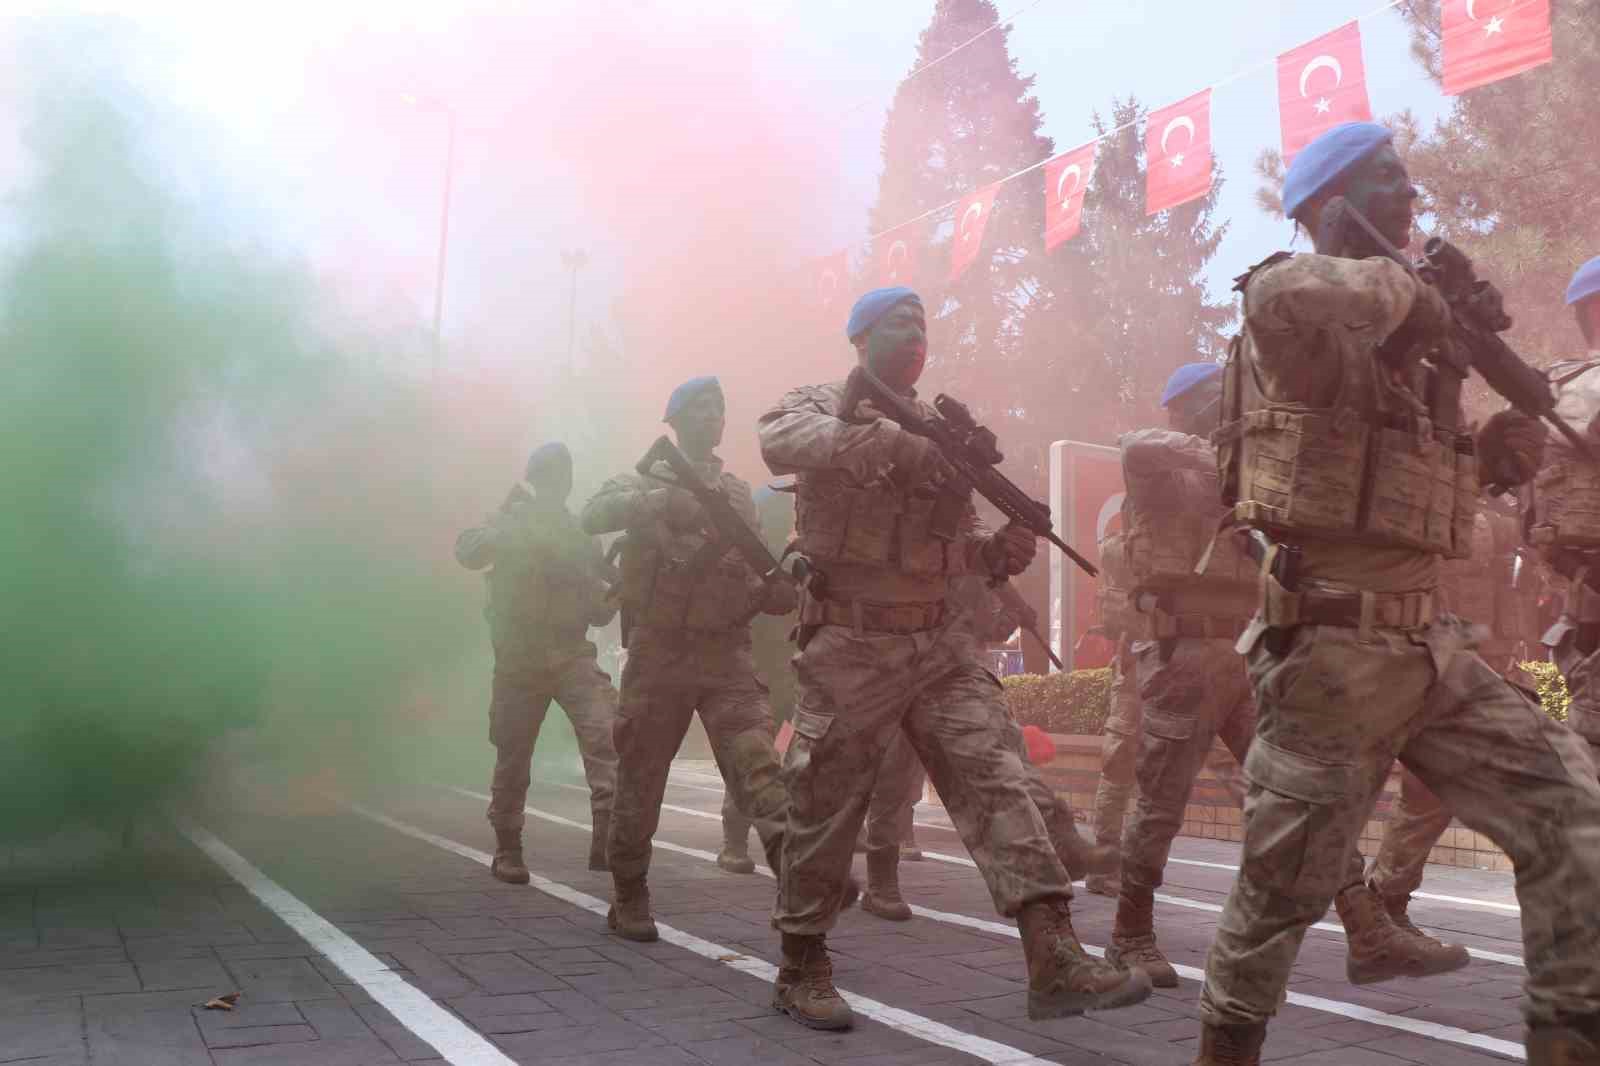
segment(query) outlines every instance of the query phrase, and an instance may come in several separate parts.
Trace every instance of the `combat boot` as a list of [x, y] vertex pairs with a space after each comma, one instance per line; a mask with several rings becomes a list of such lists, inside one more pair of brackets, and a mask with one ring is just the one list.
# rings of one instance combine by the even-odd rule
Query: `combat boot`
[[[1463, 945], [1447, 944], [1426, 934], [1411, 921], [1408, 912], [1410, 893], [1397, 896], [1385, 896], [1380, 894], [1384, 908], [1392, 922], [1405, 933], [1437, 945], [1441, 951], [1453, 953], [1453, 957], [1459, 960], [1457, 968], [1466, 966], [1470, 961], [1470, 955]], [[1376, 892], [1378, 888], [1369, 882], [1369, 887]]]
[[653, 942], [658, 940], [659, 934], [650, 912], [648, 888], [644, 876], [631, 879], [614, 878], [614, 902], [607, 914], [607, 924], [612, 931], [627, 939], [642, 942]]
[[1178, 975], [1158, 946], [1153, 929], [1153, 889], [1124, 883], [1120, 885], [1117, 910], [1111, 941], [1105, 952], [1106, 961], [1144, 971], [1154, 987], [1173, 988], [1178, 986]]
[[1334, 902], [1347, 936], [1347, 977], [1354, 984], [1376, 983], [1398, 977], [1419, 977], [1450, 972], [1465, 966], [1471, 960], [1463, 947], [1446, 944], [1418, 932], [1409, 932], [1396, 924], [1378, 896], [1368, 885], [1361, 883], [1349, 887], [1336, 894]]
[[783, 933], [780, 965], [774, 986], [772, 1002], [774, 1007], [809, 1028], [824, 1030], [842, 1030], [852, 1026], [852, 1010], [832, 984], [831, 961], [827, 953], [824, 936]]
[[1028, 973], [1028, 1016], [1032, 1021], [1080, 1014], [1087, 1010], [1107, 1009], [1135, 1004], [1147, 998], [1151, 990], [1150, 978], [1143, 972], [1093, 958], [1083, 948], [1073, 931], [1067, 897], [1057, 897], [1026, 903], [1017, 917]]
[[1085, 879], [1085, 887], [1088, 892], [1110, 898], [1116, 898], [1120, 895], [1121, 883], [1117, 872], [1108, 874], [1090, 874]]
[[1266, 1022], [1228, 1025], [1215, 1025], [1203, 1023], [1199, 1053], [1191, 1066], [1259, 1066], [1261, 1050], [1266, 1033]]
[[496, 879], [509, 884], [525, 885], [530, 883], [530, 875], [524, 863], [520, 829], [497, 828], [495, 830], [497, 844], [496, 851], [491, 864], [491, 873]]
[[1595, 1066], [1600, 1063], [1600, 1040], [1575, 1028], [1551, 1025], [1530, 1027], [1526, 1030], [1525, 1049], [1529, 1066]]
[[900, 857], [902, 861], [924, 861], [924, 856], [915, 837], [914, 830], [908, 830], [905, 839], [900, 843], [899, 848]]
[[908, 921], [912, 916], [912, 912], [901, 896], [898, 883], [898, 848], [886, 848], [868, 852], [867, 857], [868, 880], [866, 890], [860, 901], [863, 910], [886, 920], [895, 921]]
[[592, 816], [592, 825], [591, 844], [588, 859], [588, 869], [595, 871], [608, 871], [607, 847], [611, 815], [608, 811], [596, 813]]
[[1088, 874], [1113, 874], [1120, 868], [1120, 849], [1114, 845], [1103, 845], [1097, 844], [1084, 837], [1073, 824], [1066, 824], [1059, 833], [1052, 836], [1060, 860], [1073, 881], [1083, 880]]

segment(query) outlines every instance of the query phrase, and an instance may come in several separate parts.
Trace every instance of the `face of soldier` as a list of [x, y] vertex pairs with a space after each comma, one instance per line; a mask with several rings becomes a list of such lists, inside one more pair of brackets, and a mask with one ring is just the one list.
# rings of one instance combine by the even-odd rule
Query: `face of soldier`
[[1354, 167], [1344, 179], [1344, 194], [1346, 201], [1356, 208], [1396, 247], [1403, 249], [1410, 243], [1413, 220], [1413, 205], [1419, 194], [1409, 177], [1406, 167], [1392, 146], [1386, 144]]
[[887, 385], [898, 392], [909, 393], [921, 376], [927, 357], [926, 324], [924, 310], [918, 303], [905, 302], [891, 309], [868, 331], [864, 344], [857, 348], [862, 363]]
[[570, 463], [552, 462], [537, 470], [529, 479], [529, 484], [534, 488], [538, 501], [564, 505], [569, 498], [572, 490], [573, 476]]
[[1220, 426], [1222, 387], [1222, 379], [1218, 375], [1197, 385], [1173, 400], [1168, 409], [1169, 424], [1174, 430], [1198, 436], [1207, 436]]
[[725, 428], [725, 406], [723, 397], [715, 390], [702, 393], [686, 405], [674, 418], [670, 424], [676, 434], [679, 447], [691, 459], [707, 459], [722, 441]]
[[1595, 296], [1578, 302], [1575, 306], [1575, 310], [1580, 329], [1589, 348], [1593, 350], [1600, 347], [1600, 296]]

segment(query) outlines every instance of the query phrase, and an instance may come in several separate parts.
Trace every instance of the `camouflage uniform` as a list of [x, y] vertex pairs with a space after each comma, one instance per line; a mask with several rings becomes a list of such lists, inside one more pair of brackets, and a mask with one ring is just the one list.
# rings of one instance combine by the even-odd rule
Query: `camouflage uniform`
[[[1566, 586], [1559, 619], [1542, 638], [1568, 687], [1568, 725], [1587, 741], [1600, 763], [1600, 590], [1600, 500], [1600, 479], [1591, 463], [1574, 454], [1562, 438], [1551, 436], [1545, 465], [1533, 484], [1527, 519], [1528, 539]], [[1560, 364], [1550, 371], [1558, 380], [1567, 377], [1558, 394], [1557, 414], [1581, 433], [1594, 437], [1590, 427], [1600, 415], [1600, 369], [1591, 365], [1600, 359], [1599, 351], [1590, 353], [1588, 364]]]
[[[1513, 681], [1520, 672], [1516, 664], [1527, 659], [1536, 632], [1537, 586], [1532, 573], [1514, 573], [1514, 562], [1521, 536], [1516, 517], [1484, 511], [1476, 515], [1471, 558], [1443, 560], [1440, 567], [1439, 592], [1443, 608], [1457, 617], [1475, 624], [1478, 656]], [[1410, 771], [1403, 768], [1398, 800], [1385, 827], [1379, 851], [1368, 874], [1368, 881], [1382, 898], [1393, 919], [1405, 922], [1409, 897], [1420, 888], [1429, 854], [1453, 821], [1453, 812]]]
[[1295, 589], [1285, 589], [1274, 571], [1281, 547], [1266, 554], [1258, 614], [1240, 640], [1259, 708], [1258, 730], [1244, 768], [1250, 782], [1241, 870], [1226, 903], [1210, 953], [1200, 1006], [1208, 1035], [1265, 1022], [1279, 1008], [1303, 934], [1342, 887], [1359, 883], [1358, 836], [1396, 755], [1468, 825], [1492, 838], [1513, 859], [1524, 918], [1529, 1022], [1539, 1025], [1600, 1013], [1600, 922], [1591, 891], [1600, 880], [1600, 788], [1586, 747], [1475, 654], [1470, 627], [1434, 610], [1439, 556], [1466, 550], [1479, 489], [1473, 453], [1427, 417], [1425, 367], [1393, 371], [1374, 357], [1378, 344], [1405, 324], [1437, 337], [1439, 306], [1391, 261], [1301, 255], [1262, 263], [1243, 281], [1245, 325], [1224, 380], [1225, 423], [1217, 435], [1224, 491], [1237, 519], [1301, 549]]
[[[1127, 572], [1123, 536], [1119, 533], [1107, 536], [1101, 544], [1100, 625], [1106, 637], [1115, 642], [1116, 652], [1111, 663], [1112, 677], [1108, 713], [1104, 729], [1100, 775], [1094, 801], [1096, 844], [1120, 848], [1126, 808], [1135, 791], [1135, 766], [1141, 722], [1136, 673], [1133, 669], [1127, 633], [1128, 594], [1132, 580]], [[1115, 875], [1093, 875], [1086, 884], [1090, 891], [1115, 896]]]
[[816, 935], [831, 929], [851, 854], [885, 751], [903, 729], [983, 874], [998, 912], [1013, 917], [1030, 901], [1071, 896], [1070, 879], [1051, 846], [1044, 817], [1031, 796], [1017, 729], [1008, 712], [998, 680], [980, 662], [975, 635], [953, 615], [947, 601], [949, 580], [977, 568], [983, 540], [970, 506], [958, 540], [947, 543], [929, 535], [933, 493], [899, 488], [888, 480], [892, 442], [899, 429], [883, 419], [861, 424], [842, 421], [843, 382], [793, 391], [758, 422], [763, 454], [775, 473], [798, 473], [797, 524], [800, 546], [827, 574], [828, 599], [802, 598], [802, 648], [794, 660], [798, 685], [794, 738], [783, 767], [791, 798], [786, 855], [775, 925], [787, 934]]
[[[629, 529], [621, 556], [623, 613], [628, 653], [614, 738], [620, 762], [608, 860], [620, 894], [646, 876], [670, 767], [694, 714], [698, 711], [735, 807], [752, 818], [772, 869], [780, 869], [787, 801], [779, 776], [766, 689], [757, 677], [751, 655], [750, 617], [763, 606], [767, 590], [731, 548], [705, 550], [709, 537], [699, 528], [674, 529], [649, 514], [644, 495], [661, 484], [630, 473], [607, 481], [582, 512], [584, 527], [595, 532]], [[721, 489], [754, 529], [758, 525], [749, 486], [713, 460], [693, 464], [703, 481]]]
[[488, 591], [486, 611], [495, 652], [489, 735], [497, 753], [487, 817], [496, 830], [519, 832], [523, 826], [532, 755], [542, 722], [552, 698], [569, 717], [579, 746], [591, 794], [592, 819], [601, 842], [612, 810], [617, 760], [611, 737], [618, 699], [608, 676], [596, 665], [596, 646], [585, 638], [589, 625], [604, 625], [615, 611], [606, 601], [605, 570], [597, 540], [584, 534], [566, 507], [535, 501], [531, 492], [520, 485], [513, 489], [502, 508], [481, 526], [462, 532], [456, 543], [457, 560], [472, 570], [490, 566], [485, 578]]

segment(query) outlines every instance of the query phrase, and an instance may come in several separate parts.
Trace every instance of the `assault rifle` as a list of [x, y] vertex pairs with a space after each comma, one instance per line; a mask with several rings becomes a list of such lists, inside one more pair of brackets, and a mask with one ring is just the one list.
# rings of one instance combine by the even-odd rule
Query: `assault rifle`
[[969, 490], [978, 492], [1012, 522], [1049, 541], [1092, 577], [1099, 575], [1096, 567], [1054, 533], [1049, 505], [1033, 499], [995, 467], [1004, 460], [993, 431], [977, 424], [967, 406], [941, 392], [933, 401], [937, 416], [925, 416], [915, 405], [891, 389], [864, 366], [855, 367], [847, 380], [841, 418], [848, 418], [861, 401], [866, 400], [904, 430], [932, 441], [959, 478], [956, 484], [947, 485], [932, 515], [931, 532], [942, 540], [955, 541]]
[[1598, 458], [1587, 441], [1555, 413], [1556, 396], [1546, 375], [1523, 360], [1498, 334], [1510, 328], [1513, 320], [1504, 310], [1501, 294], [1490, 282], [1476, 278], [1472, 262], [1459, 248], [1439, 237], [1430, 238], [1424, 245], [1422, 260], [1413, 264], [1356, 208], [1338, 196], [1327, 205], [1355, 222], [1386, 256], [1406, 269], [1416, 280], [1433, 287], [1442, 295], [1452, 312], [1448, 334], [1433, 361], [1442, 374], [1454, 379], [1453, 391], [1458, 398], [1460, 383], [1474, 369], [1491, 388], [1524, 415], [1548, 421], [1583, 458], [1593, 463]]
[[[640, 475], [689, 492], [701, 506], [704, 517], [704, 528], [716, 538], [711, 542], [725, 552], [730, 545], [763, 580], [769, 582], [783, 576], [783, 569], [764, 541], [744, 520], [721, 489], [707, 485], [694, 469], [691, 462], [669, 437], [663, 435], [658, 438], [636, 465], [635, 470]], [[654, 469], [663, 462], [671, 471], [672, 477], [664, 477]]]

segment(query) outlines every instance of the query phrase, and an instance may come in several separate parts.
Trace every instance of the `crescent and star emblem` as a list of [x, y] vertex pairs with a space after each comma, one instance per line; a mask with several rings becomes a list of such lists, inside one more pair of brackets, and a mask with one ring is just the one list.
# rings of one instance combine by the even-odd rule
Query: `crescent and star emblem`
[[[1300, 75], [1299, 88], [1303, 98], [1308, 97], [1308, 83], [1312, 74], [1319, 69], [1326, 68], [1333, 71], [1336, 80], [1335, 87], [1342, 85], [1343, 72], [1341, 63], [1333, 56], [1322, 54], [1314, 58], [1304, 66]], [[1328, 114], [1331, 108], [1331, 103], [1325, 96], [1321, 96], [1314, 102], [1314, 109], [1319, 114]]]
[[[1073, 194], [1081, 188], [1083, 181], [1081, 167], [1075, 163], [1066, 167], [1058, 179], [1057, 194], [1059, 204], [1065, 205]], [[1067, 177], [1073, 178], [1073, 184], [1071, 189], [1065, 189]]]
[[[1504, 20], [1503, 16], [1492, 16], [1484, 27], [1485, 36], [1503, 32]], [[1475, 22], [1479, 20], [1475, 10], [1477, 0], [1466, 0], [1465, 8], [1468, 19]]]
[[909, 248], [903, 240], [896, 240], [890, 247], [886, 256], [886, 263], [890, 279], [894, 280], [898, 278], [899, 274], [896, 264], [897, 259], [904, 261], [909, 261]]
[[982, 202], [975, 202], [967, 208], [963, 215], [960, 226], [961, 238], [963, 242], [971, 239], [970, 221], [975, 215], [981, 218], [984, 209]]
[[[1169, 121], [1162, 133], [1160, 140], [1161, 150], [1165, 155], [1168, 151], [1168, 140], [1171, 133], [1176, 129], [1186, 129], [1189, 135], [1189, 144], [1192, 144], [1196, 134], [1196, 127], [1193, 119], [1188, 116], [1180, 115]], [[1170, 156], [1171, 165], [1175, 168], [1182, 167], [1184, 163], [1184, 155], [1181, 151]]]

